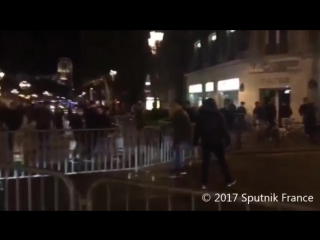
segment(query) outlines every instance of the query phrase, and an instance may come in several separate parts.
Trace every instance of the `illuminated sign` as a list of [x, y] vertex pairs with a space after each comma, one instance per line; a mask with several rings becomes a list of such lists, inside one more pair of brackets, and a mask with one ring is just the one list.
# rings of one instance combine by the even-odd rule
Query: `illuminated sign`
[[218, 91], [230, 91], [239, 90], [240, 83], [239, 78], [234, 78], [236, 79], [231, 79], [219, 81], [218, 84]]

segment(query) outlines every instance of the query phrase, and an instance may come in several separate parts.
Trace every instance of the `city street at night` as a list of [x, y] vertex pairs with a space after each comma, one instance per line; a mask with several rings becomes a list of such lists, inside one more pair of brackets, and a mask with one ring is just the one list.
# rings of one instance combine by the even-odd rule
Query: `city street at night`
[[[188, 189], [203, 193], [210, 192], [230, 193], [247, 194], [253, 196], [274, 194], [280, 196], [284, 194], [295, 196], [312, 196], [315, 201], [308, 203], [283, 203], [282, 210], [320, 210], [320, 194], [319, 187], [320, 179], [319, 172], [320, 164], [319, 153], [305, 153], [283, 154], [247, 155], [233, 155], [228, 157], [228, 163], [231, 171], [237, 182], [233, 187], [227, 188], [224, 183], [219, 167], [216, 162], [212, 161], [210, 168], [210, 183], [207, 190], [200, 190], [200, 162], [195, 162], [190, 166], [187, 167], [188, 174], [175, 179], [168, 178], [169, 164], [155, 166], [146, 171], [139, 172], [137, 177], [128, 181], [149, 184], [153, 186], [166, 186], [171, 188]], [[111, 178], [127, 180], [128, 172], [88, 175], [72, 176], [78, 186], [85, 191], [90, 184], [100, 178]], [[125, 202], [125, 184], [122, 186], [111, 185], [113, 190], [111, 192], [112, 205], [111, 210], [124, 210]], [[145, 210], [145, 196], [143, 191], [137, 187], [132, 187], [130, 202], [132, 210]], [[167, 199], [167, 195], [165, 191], [157, 192], [152, 189], [150, 210], [166, 210]], [[105, 186], [102, 188], [97, 188], [94, 195], [94, 210], [106, 210], [106, 200]], [[191, 210], [190, 199], [190, 195], [183, 198], [173, 192], [172, 196], [177, 196], [176, 203], [172, 210]], [[197, 208], [205, 210], [217, 210], [217, 207], [212, 204], [204, 204], [201, 200], [201, 194], [196, 198]], [[251, 203], [252, 210], [279, 210], [278, 205], [270, 206], [260, 206], [260, 204]], [[229, 204], [225, 210], [245, 210], [244, 204], [234, 209], [229, 209], [233, 204]]]

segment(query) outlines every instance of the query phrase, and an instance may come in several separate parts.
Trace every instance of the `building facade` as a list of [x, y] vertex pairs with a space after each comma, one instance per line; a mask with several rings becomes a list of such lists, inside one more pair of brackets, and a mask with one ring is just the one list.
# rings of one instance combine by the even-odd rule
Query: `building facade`
[[60, 58], [58, 61], [57, 69], [58, 81], [60, 84], [72, 87], [73, 85], [73, 66], [72, 61], [68, 58]]
[[318, 105], [319, 101], [319, 30], [213, 30], [211, 31], [196, 31], [190, 32], [190, 50], [190, 64], [188, 72], [185, 76], [186, 82], [187, 97], [193, 105], [199, 106], [204, 98], [211, 97], [215, 98], [220, 108], [224, 105], [225, 99], [230, 99], [237, 105], [245, 101], [248, 112], [252, 113], [256, 101], [264, 102], [266, 99], [275, 98], [277, 108], [283, 103], [290, 104], [293, 111], [293, 118], [300, 122], [301, 118], [298, 113], [298, 109], [304, 97], [308, 97]]

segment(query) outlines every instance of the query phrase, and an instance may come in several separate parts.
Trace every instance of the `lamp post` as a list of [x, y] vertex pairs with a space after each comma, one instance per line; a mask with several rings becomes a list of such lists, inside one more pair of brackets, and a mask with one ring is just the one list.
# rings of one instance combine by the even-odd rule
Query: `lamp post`
[[[152, 67], [156, 68], [158, 67], [157, 58], [157, 52], [163, 40], [164, 34], [163, 32], [159, 32], [153, 31], [151, 32], [150, 33], [150, 37], [148, 40], [148, 44], [151, 50], [151, 52], [153, 56], [153, 62], [154, 66]], [[152, 92], [154, 100], [153, 104], [153, 108], [157, 108], [158, 97], [157, 94], [155, 83], [157, 83], [158, 77], [157, 70], [152, 70], [154, 71], [151, 75], [151, 84]]]
[[93, 99], [93, 88], [90, 88], [89, 92], [90, 90], [89, 95], [89, 100], [92, 101]]
[[[106, 81], [105, 83], [106, 88], [107, 100], [108, 104], [110, 101], [110, 98], [112, 98], [111, 100], [113, 100], [113, 88], [111, 90], [108, 84], [107, 83]], [[113, 83], [115, 80], [116, 74], [117, 76], [117, 71], [113, 70], [110, 70], [109, 74], [111, 77]]]

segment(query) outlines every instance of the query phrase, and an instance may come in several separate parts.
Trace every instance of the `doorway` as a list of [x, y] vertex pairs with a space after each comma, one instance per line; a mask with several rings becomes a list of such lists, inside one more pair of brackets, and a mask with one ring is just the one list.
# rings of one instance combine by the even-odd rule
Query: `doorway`
[[291, 89], [289, 88], [282, 88], [278, 89], [260, 89], [260, 102], [261, 104], [265, 104], [269, 102], [271, 99], [275, 99], [275, 104], [277, 111], [277, 118], [279, 115], [279, 110], [282, 103], [284, 103], [289, 106], [290, 106], [291, 100]]

